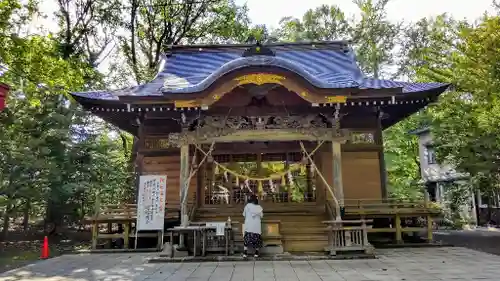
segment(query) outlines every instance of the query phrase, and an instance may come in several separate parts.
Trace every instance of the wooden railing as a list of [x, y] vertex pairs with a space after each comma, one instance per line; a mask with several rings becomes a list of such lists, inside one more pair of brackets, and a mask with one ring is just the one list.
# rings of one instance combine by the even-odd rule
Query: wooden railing
[[[372, 254], [373, 248], [368, 241], [368, 228], [367, 223], [372, 221], [360, 220], [344, 220], [341, 222], [335, 220], [333, 221], [324, 221], [323, 223], [328, 225], [328, 250], [330, 255], [337, 255], [338, 252], [345, 252], [362, 251], [367, 254]], [[354, 226], [347, 226], [352, 225]]]

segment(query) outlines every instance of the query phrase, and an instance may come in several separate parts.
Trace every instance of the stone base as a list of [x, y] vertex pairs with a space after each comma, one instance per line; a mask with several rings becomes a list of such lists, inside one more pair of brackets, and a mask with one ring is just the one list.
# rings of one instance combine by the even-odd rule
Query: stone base
[[283, 254], [284, 250], [282, 245], [268, 245], [270, 246], [265, 246], [261, 249], [261, 253], [266, 255], [270, 255]]
[[176, 258], [180, 258], [189, 257], [189, 254], [187, 250], [180, 249], [177, 247], [179, 247], [178, 245], [174, 245], [173, 248], [173, 257]]
[[169, 243], [171, 242], [166, 242], [168, 243], [165, 243], [162, 251], [162, 255], [164, 255], [168, 257], [173, 257], [173, 246]]

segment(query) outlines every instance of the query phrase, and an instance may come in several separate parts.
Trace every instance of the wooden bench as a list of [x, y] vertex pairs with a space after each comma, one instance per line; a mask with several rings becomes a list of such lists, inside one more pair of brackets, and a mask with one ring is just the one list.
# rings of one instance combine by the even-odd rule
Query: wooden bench
[[[99, 240], [108, 239], [108, 240], [117, 239], [123, 239], [123, 250], [128, 250], [130, 246], [130, 238], [138, 239], [139, 237], [144, 238], [150, 238], [157, 237], [157, 248], [147, 249], [144, 250], [157, 250], [161, 249], [162, 238], [161, 231], [154, 233], [136, 232], [132, 230], [132, 224], [135, 224], [137, 219], [137, 208], [136, 204], [125, 204], [123, 205], [107, 205], [101, 210], [97, 210], [94, 216], [85, 218], [84, 221], [92, 224], [92, 250], [97, 251], [98, 250], [98, 244]], [[113, 233], [113, 224], [118, 224], [119, 233]], [[107, 225], [107, 234], [100, 231], [103, 224]], [[167, 204], [166, 213], [166, 219], [172, 216], [172, 212], [167, 211], [168, 205]], [[121, 226], [123, 226], [123, 230], [120, 230]]]
[[[396, 243], [400, 244], [403, 243], [402, 234], [406, 232], [414, 232], [427, 231], [427, 239], [429, 243], [433, 241], [433, 235], [432, 231], [433, 225], [433, 217], [439, 216], [441, 214], [441, 210], [432, 207], [428, 201], [405, 202], [394, 200], [374, 200], [366, 199], [364, 200], [346, 200], [344, 205], [345, 209], [345, 216], [354, 216], [362, 218], [360, 219], [372, 218], [387, 218], [392, 220], [394, 224], [390, 227], [380, 228], [369, 228], [367, 232], [382, 233], [395, 233]], [[417, 217], [426, 217], [426, 227], [402, 227], [402, 219], [407, 218], [414, 218]]]

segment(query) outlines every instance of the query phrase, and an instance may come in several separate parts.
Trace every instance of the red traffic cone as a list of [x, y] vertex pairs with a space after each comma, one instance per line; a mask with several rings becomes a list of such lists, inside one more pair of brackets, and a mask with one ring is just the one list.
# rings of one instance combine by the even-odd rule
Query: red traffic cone
[[41, 259], [48, 259], [49, 257], [49, 252], [48, 237], [46, 236], [45, 235], [44, 240], [41, 253]]

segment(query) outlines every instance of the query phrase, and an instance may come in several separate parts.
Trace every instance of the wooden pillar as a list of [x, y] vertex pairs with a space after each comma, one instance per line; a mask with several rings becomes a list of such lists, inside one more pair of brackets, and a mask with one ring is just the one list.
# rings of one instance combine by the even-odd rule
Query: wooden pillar
[[[432, 243], [433, 241], [433, 231], [432, 227], [433, 223], [432, 217], [430, 213], [428, 213], [426, 218], [427, 228], [427, 241], [428, 243]], [[428, 190], [424, 190], [424, 206], [427, 212], [429, 212], [430, 207], [429, 200], [429, 195], [427, 191]]]
[[375, 143], [379, 145], [381, 147], [380, 148], [378, 152], [380, 174], [382, 198], [385, 200], [388, 198], [387, 181], [387, 173], [386, 169], [384, 152], [383, 139], [382, 129], [381, 118], [382, 112], [378, 112], [377, 115], [377, 130], [374, 135], [375, 139]]
[[342, 172], [341, 143], [339, 142], [333, 141], [332, 144], [332, 148], [333, 170], [333, 179], [335, 195], [336, 196], [338, 201], [341, 206], [344, 204], [344, 198], [343, 185]]
[[[226, 202], [230, 205], [232, 205], [233, 201], [234, 191], [234, 182], [233, 184], [234, 176], [230, 173], [228, 173], [228, 184], [229, 198], [229, 202]], [[231, 153], [229, 156], [229, 166], [232, 171], [235, 171], [235, 165], [233, 160], [233, 156]]]
[[[292, 187], [288, 179], [288, 175], [285, 175], [285, 181], [287, 184], [287, 196], [288, 202], [292, 202]], [[291, 154], [287, 153], [285, 155], [285, 171], [287, 171], [290, 167], [290, 155]]]
[[[256, 156], [257, 156], [256, 162], [257, 166], [257, 176], [260, 177], [262, 176], [262, 153], [258, 152]], [[261, 181], [257, 181], [257, 193], [260, 198], [263, 194], [263, 182]]]
[[96, 195], [94, 210], [94, 217], [92, 227], [92, 249], [96, 250], [97, 246], [99, 230], [99, 225], [98, 220], [101, 212], [100, 211], [101, 207], [100, 203], [100, 192], [98, 191]]
[[134, 160], [133, 166], [133, 171], [135, 175], [135, 190], [134, 197], [132, 201], [136, 203], [138, 202], [140, 183], [140, 176], [142, 175], [144, 158], [143, 154], [139, 152], [144, 148], [145, 139], [144, 130], [144, 126], [141, 120], [138, 130], [138, 138], [134, 137], [133, 139], [132, 152]]
[[309, 202], [311, 201], [315, 201], [316, 197], [314, 193], [313, 195], [313, 179], [312, 181], [313, 175], [312, 170], [311, 168], [313, 163], [310, 162], [308, 158], [307, 160], [306, 169], [306, 173], [307, 191], [307, 195], [305, 199]]
[[188, 193], [186, 192], [189, 187], [189, 145], [182, 145], [180, 149], [180, 182], [179, 180], [180, 188], [179, 187], [180, 195], [180, 201], [181, 221], [181, 225], [185, 225], [188, 223], [187, 200]]
[[403, 242], [402, 235], [401, 222], [401, 218], [399, 213], [397, 209], [396, 211], [395, 218], [396, 237], [396, 243], [398, 244], [402, 244]]

